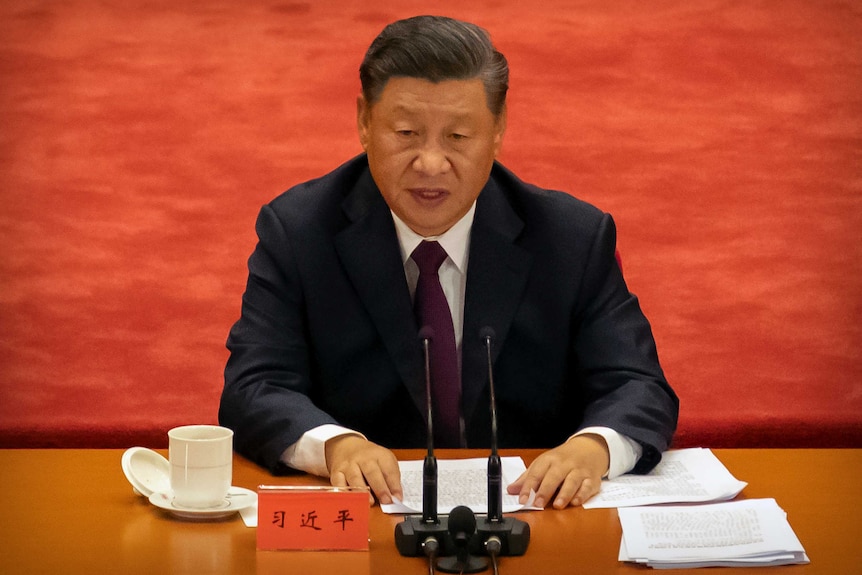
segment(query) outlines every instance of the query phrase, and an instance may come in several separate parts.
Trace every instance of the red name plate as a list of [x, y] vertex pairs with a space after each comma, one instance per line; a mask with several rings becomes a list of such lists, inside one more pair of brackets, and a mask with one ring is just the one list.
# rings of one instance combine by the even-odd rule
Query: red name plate
[[258, 486], [258, 511], [257, 548], [261, 550], [369, 550], [369, 490], [364, 488]]

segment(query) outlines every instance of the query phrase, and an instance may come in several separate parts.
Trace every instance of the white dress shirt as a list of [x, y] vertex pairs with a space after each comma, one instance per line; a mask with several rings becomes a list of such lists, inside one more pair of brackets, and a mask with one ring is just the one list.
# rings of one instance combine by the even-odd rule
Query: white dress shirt
[[[439, 269], [438, 274], [446, 298], [451, 311], [460, 365], [466, 283], [470, 237], [476, 206], [475, 202], [466, 215], [442, 235], [430, 237], [424, 237], [417, 234], [392, 212], [405, 272], [412, 300], [418, 280], [419, 268], [410, 256], [422, 240], [438, 241], [448, 256]], [[363, 435], [355, 431], [337, 425], [327, 424], [310, 430], [284, 452], [281, 460], [290, 467], [324, 477], [329, 475], [325, 459], [325, 442], [340, 435], [350, 434]], [[630, 471], [643, 453], [641, 446], [629, 438], [609, 428], [603, 427], [590, 427], [579, 430], [574, 436], [588, 433], [600, 435], [607, 443], [610, 455], [610, 465], [606, 476], [612, 478]]]

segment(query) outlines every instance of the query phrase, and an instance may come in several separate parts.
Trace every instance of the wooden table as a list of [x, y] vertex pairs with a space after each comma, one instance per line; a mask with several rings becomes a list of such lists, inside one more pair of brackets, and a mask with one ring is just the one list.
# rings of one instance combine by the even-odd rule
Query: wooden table
[[[222, 522], [200, 523], [177, 520], [133, 493], [120, 468], [122, 450], [0, 450], [0, 574], [9, 575], [40, 573], [188, 574], [223, 573], [295, 574], [314, 575], [336, 573], [367, 575], [428, 573], [424, 559], [401, 557], [395, 549], [393, 531], [401, 517], [386, 515], [376, 507], [371, 510], [370, 552], [257, 552], [254, 529], [245, 527], [238, 515]], [[738, 479], [749, 482], [740, 498], [776, 498], [811, 559], [811, 565], [724, 570], [729, 573], [836, 574], [859, 573], [862, 565], [862, 450], [741, 450], [714, 450], [718, 457]], [[505, 575], [644, 573], [651, 569], [616, 561], [622, 532], [616, 510], [570, 508], [517, 514], [531, 525], [532, 540], [525, 556], [501, 558], [500, 572]], [[268, 472], [236, 456], [233, 485], [254, 489], [258, 484], [317, 485], [325, 481], [311, 476], [272, 477]], [[485, 456], [481, 451], [439, 451], [438, 459]], [[422, 459], [422, 451], [396, 451], [399, 459]], [[502, 455], [522, 455], [528, 464], [538, 451], [505, 451]], [[704, 569], [675, 571], [703, 573]]]

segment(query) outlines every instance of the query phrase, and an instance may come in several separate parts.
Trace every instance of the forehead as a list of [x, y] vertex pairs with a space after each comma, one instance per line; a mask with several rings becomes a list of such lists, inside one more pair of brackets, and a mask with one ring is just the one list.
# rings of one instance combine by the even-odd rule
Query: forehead
[[462, 80], [448, 80], [437, 82], [417, 78], [397, 77], [389, 80], [373, 108], [387, 114], [404, 114], [441, 113], [460, 116], [492, 115], [488, 106], [484, 85], [481, 79], [477, 78]]

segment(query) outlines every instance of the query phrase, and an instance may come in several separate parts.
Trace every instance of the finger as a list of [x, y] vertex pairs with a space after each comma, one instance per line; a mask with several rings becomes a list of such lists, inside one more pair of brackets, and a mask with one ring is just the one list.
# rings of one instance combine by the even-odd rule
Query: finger
[[384, 474], [377, 463], [375, 462], [367, 464], [363, 470], [364, 475], [368, 485], [377, 497], [381, 504], [388, 504], [392, 503], [392, 494]]
[[[529, 476], [523, 480], [519, 493], [519, 503], [524, 504], [528, 501], [532, 494], [536, 491], [541, 482], [541, 478], [533, 476]], [[535, 506], [542, 506], [541, 504], [534, 501]]]
[[525, 479], [527, 475], [527, 471], [525, 471], [514, 481], [507, 486], [507, 491], [510, 495], [514, 495], [519, 493]]
[[390, 492], [393, 497], [400, 500], [403, 499], [403, 491], [401, 481], [400, 469], [396, 460], [393, 459], [392, 463], [387, 464], [385, 463], [381, 465], [381, 469]]
[[535, 506], [539, 507], [543, 507], [552, 500], [553, 496], [565, 479], [565, 477], [559, 470], [559, 468], [551, 468], [545, 475], [542, 480], [540, 485], [536, 491], [536, 497], [534, 501]]
[[[368, 464], [363, 466], [363, 469], [366, 473], [366, 479], [374, 491], [381, 499], [381, 503], [391, 503], [392, 498], [403, 499], [403, 493], [400, 470], [397, 460], [392, 453], [387, 451], [385, 455], [374, 460]], [[388, 501], [384, 499], [383, 494], [388, 493], [389, 497]]]
[[[519, 499], [519, 504], [525, 504], [533, 491], [538, 491], [546, 475], [549, 465], [542, 459], [537, 459], [527, 471], [520, 488]], [[544, 502], [536, 500], [534, 503], [537, 507], [544, 507]]]
[[332, 486], [339, 487], [347, 487], [347, 481], [344, 473], [340, 471], [335, 471], [337, 472], [332, 473], [330, 477], [330, 481]]
[[365, 477], [359, 465], [354, 463], [349, 465], [346, 469], [340, 471], [344, 474], [347, 486], [352, 487], [368, 487]]
[[600, 480], [598, 482], [591, 478], [584, 479], [572, 500], [572, 505], [582, 505], [588, 501], [592, 497], [600, 491]]
[[[348, 468], [353, 471], [346, 471], [338, 470], [333, 472], [330, 477], [331, 486], [339, 487], [350, 487], [369, 488], [362, 473], [358, 466], [353, 465]], [[373, 492], [369, 491], [369, 505], [374, 505], [375, 501]]]
[[580, 488], [582, 484], [581, 478], [571, 472], [566, 478], [561, 486], [553, 503], [553, 507], [557, 509], [561, 509], [573, 502], [573, 499]]

